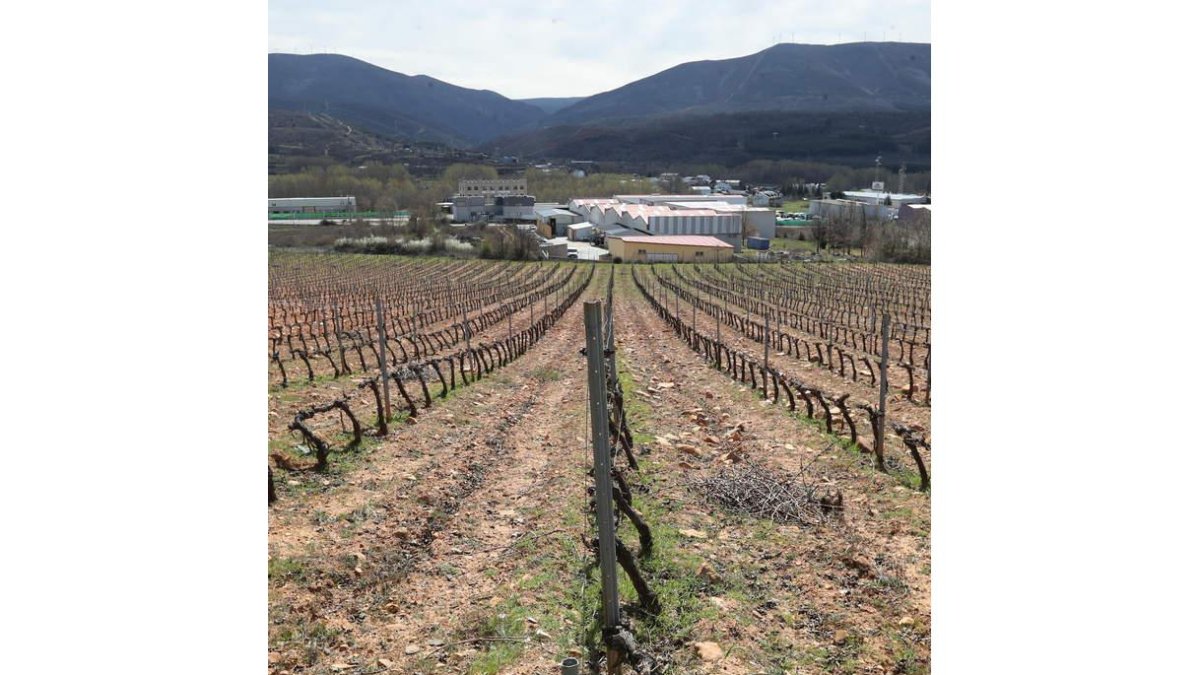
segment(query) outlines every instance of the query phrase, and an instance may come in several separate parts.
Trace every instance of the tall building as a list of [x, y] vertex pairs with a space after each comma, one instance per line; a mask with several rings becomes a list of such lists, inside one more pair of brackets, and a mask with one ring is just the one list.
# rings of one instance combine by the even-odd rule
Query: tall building
[[463, 179], [459, 181], [457, 194], [463, 196], [482, 196], [486, 198], [491, 198], [499, 196], [522, 196], [527, 194], [527, 182], [525, 178], [517, 178], [482, 179]]

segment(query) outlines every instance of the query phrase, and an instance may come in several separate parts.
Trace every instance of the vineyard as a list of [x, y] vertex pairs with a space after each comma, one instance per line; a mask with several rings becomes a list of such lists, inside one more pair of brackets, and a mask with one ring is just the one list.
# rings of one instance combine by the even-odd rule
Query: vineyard
[[595, 265], [271, 252], [267, 336], [269, 520], [269, 673], [545, 673], [574, 658], [590, 672], [698, 672], [920, 673], [929, 671], [929, 496], [932, 474], [929, 269], [920, 267], [854, 264]]
[[[674, 265], [668, 271], [652, 270], [644, 283], [635, 269], [633, 279], [644, 297], [694, 351], [702, 352], [706, 361], [777, 405], [781, 403], [781, 386], [789, 412], [795, 412], [799, 400], [807, 418], [822, 420], [827, 433], [845, 435], [853, 446], [876, 455], [879, 470], [905, 471], [894, 446], [899, 442], [911, 456], [923, 491], [929, 487], [929, 464], [920, 452], [930, 450], [922, 431], [928, 428], [930, 404], [928, 274], [901, 277], [902, 271], [831, 266], [832, 274], [811, 270], [796, 271], [776, 265], [759, 269], [753, 266], [730, 266], [724, 273], [697, 266], [686, 272]], [[896, 387], [883, 381], [878, 359], [889, 351], [895, 356], [890, 366], [907, 374], [906, 384]], [[885, 416], [869, 400], [880, 390], [903, 395]], [[890, 323], [886, 336], [880, 329], [883, 314], [909, 322]], [[718, 334], [721, 325], [727, 326], [723, 342]], [[762, 359], [755, 359], [756, 347], [762, 347]], [[892, 434], [880, 426], [890, 422]], [[871, 434], [858, 433], [865, 426]]]

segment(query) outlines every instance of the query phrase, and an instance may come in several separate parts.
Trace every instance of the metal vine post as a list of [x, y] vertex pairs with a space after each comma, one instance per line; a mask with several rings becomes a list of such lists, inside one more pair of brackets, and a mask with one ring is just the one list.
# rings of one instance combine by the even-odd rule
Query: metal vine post
[[[608, 415], [607, 408], [606, 367], [602, 303], [597, 300], [584, 303], [584, 310], [590, 417], [592, 433], [594, 482], [602, 592], [603, 628], [606, 635], [619, 629], [620, 611], [616, 571], [616, 551]], [[613, 672], [619, 658], [618, 652], [610, 647], [608, 651], [609, 673]]]

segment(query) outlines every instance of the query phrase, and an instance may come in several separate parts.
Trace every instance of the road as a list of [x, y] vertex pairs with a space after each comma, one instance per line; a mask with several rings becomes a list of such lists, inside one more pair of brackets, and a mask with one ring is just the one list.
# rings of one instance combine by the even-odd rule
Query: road
[[578, 255], [578, 260], [598, 260], [608, 253], [608, 249], [596, 246], [588, 242], [570, 241], [565, 237], [557, 237], [546, 241], [551, 245], [566, 244], [569, 250], [575, 251]]

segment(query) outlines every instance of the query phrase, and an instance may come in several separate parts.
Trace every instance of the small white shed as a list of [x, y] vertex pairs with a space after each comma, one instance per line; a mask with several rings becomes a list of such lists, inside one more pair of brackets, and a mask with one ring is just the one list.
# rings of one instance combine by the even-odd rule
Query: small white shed
[[576, 223], [568, 226], [568, 239], [572, 241], [585, 241], [590, 240], [592, 233], [593, 225], [590, 223]]

